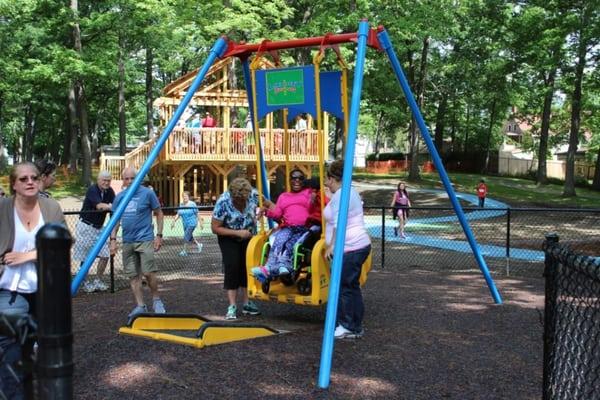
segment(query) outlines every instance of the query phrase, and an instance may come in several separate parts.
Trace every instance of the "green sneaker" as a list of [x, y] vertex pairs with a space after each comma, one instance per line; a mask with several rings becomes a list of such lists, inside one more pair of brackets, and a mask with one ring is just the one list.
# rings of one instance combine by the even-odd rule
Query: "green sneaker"
[[254, 302], [250, 301], [249, 302], [243, 305], [243, 309], [242, 311], [244, 315], [260, 315], [260, 312], [257, 306]]
[[227, 313], [225, 317], [225, 320], [236, 320], [237, 318], [237, 307], [234, 305], [230, 305], [228, 308]]

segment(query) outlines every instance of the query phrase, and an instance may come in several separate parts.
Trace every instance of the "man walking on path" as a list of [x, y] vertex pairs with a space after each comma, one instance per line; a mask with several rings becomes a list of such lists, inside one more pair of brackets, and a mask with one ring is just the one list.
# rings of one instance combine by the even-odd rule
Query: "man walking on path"
[[[98, 174], [97, 183], [89, 187], [86, 193], [81, 210], [79, 219], [76, 225], [76, 239], [74, 247], [73, 259], [82, 263], [85, 259], [90, 251], [97, 241], [103, 227], [107, 213], [112, 210], [112, 204], [115, 198], [115, 193], [111, 186], [111, 174], [107, 171], [102, 171]], [[104, 291], [108, 289], [108, 285], [103, 280], [104, 273], [107, 265], [110, 253], [109, 252], [108, 244], [105, 242], [98, 255], [97, 273], [96, 278], [92, 281], [88, 280], [83, 286], [83, 290], [87, 292]]]
[[487, 194], [488, 188], [483, 179], [481, 179], [477, 187], [477, 193], [479, 200], [479, 206], [480, 208], [484, 208], [485, 199]]
[[[117, 247], [117, 234], [121, 224], [123, 228], [123, 264], [126, 275], [130, 277], [130, 284], [136, 302], [136, 306], [129, 315], [130, 320], [136, 315], [148, 311], [143, 297], [142, 284], [142, 276], [145, 278], [152, 295], [154, 313], [165, 314], [165, 307], [159, 295], [156, 273], [158, 269], [154, 262], [154, 252], [161, 248], [164, 217], [160, 204], [153, 190], [140, 185], [133, 195], [122, 216], [115, 226], [110, 238], [110, 246], [111, 254], [115, 254]], [[136, 175], [136, 170], [132, 168], [125, 168], [122, 173], [123, 184], [126, 188], [116, 196], [113, 206], [116, 210]], [[153, 213], [156, 218], [157, 232], [155, 237], [152, 221]]]

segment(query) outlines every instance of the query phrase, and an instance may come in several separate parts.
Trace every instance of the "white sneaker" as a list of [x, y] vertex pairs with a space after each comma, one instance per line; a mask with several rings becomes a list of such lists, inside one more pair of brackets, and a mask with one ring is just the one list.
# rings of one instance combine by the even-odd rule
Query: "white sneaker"
[[201, 243], [197, 243], [197, 249], [198, 253], [201, 253], [203, 249], [203, 244]]
[[347, 338], [356, 339], [361, 338], [364, 334], [364, 330], [361, 329], [359, 332], [354, 332], [347, 329], [341, 325], [338, 325], [335, 330], [334, 334], [334, 338], [337, 339], [342, 339]]
[[96, 286], [94, 282], [87, 281], [83, 283], [83, 288], [82, 288], [84, 292], [89, 293], [95, 292], [97, 290]]
[[107, 291], [109, 288], [109, 286], [98, 278], [97, 278], [93, 281], [93, 285], [94, 285], [96, 290], [99, 291]]

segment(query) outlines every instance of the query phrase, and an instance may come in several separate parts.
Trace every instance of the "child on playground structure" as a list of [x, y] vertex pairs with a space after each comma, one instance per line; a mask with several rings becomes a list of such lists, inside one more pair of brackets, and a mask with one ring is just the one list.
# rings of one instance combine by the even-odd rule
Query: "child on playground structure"
[[404, 182], [400, 182], [397, 187], [397, 189], [394, 193], [391, 205], [393, 207], [393, 219], [398, 218], [398, 226], [394, 228], [394, 235], [396, 236], [400, 235], [401, 238], [406, 238], [404, 232], [404, 228], [409, 216], [409, 207], [411, 207], [411, 204], [408, 193], [406, 189], [406, 185]]
[[202, 219], [199, 215], [199, 211], [195, 202], [190, 200], [190, 194], [188, 191], [184, 191], [182, 195], [182, 202], [179, 206], [183, 208], [178, 209], [175, 217], [171, 224], [171, 228], [173, 228], [177, 220], [181, 217], [184, 231], [184, 241], [182, 251], [178, 254], [183, 257], [188, 256], [188, 245], [196, 244], [198, 254], [202, 251], [204, 245], [194, 238], [193, 233], [200, 221], [200, 226], [202, 229]]
[[308, 231], [306, 224], [311, 210], [311, 204], [315, 204], [315, 198], [313, 190], [304, 186], [305, 176], [301, 170], [295, 169], [290, 172], [291, 191], [282, 193], [277, 200], [277, 204], [265, 199], [265, 206], [262, 212], [268, 217], [278, 221], [279, 225], [265, 265], [254, 267], [251, 272], [258, 280], [263, 281], [270, 277], [289, 274], [292, 266], [293, 247], [300, 237]]

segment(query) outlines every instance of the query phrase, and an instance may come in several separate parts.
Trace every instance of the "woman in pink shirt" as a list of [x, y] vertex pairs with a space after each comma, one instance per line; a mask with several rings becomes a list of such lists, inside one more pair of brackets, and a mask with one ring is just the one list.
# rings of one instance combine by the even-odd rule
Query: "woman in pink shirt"
[[314, 200], [311, 189], [304, 187], [305, 174], [300, 170], [295, 168], [290, 174], [291, 191], [282, 193], [278, 198], [276, 203], [265, 200], [264, 212], [266, 216], [277, 221], [279, 225], [265, 266], [256, 267], [252, 269], [253, 275], [262, 282], [269, 277], [290, 274], [292, 266], [293, 247], [298, 240], [308, 229], [306, 225], [310, 210], [311, 204]]
[[[343, 253], [342, 269], [336, 326], [334, 335], [336, 339], [349, 338], [359, 338], [363, 336], [364, 332], [362, 324], [364, 313], [364, 305], [359, 280], [362, 268], [371, 250], [371, 242], [364, 225], [364, 216], [362, 202], [359, 195], [354, 188], [351, 188]], [[341, 197], [341, 183], [344, 164], [343, 160], [336, 160], [329, 165], [325, 184], [332, 193], [331, 199], [323, 211], [326, 222], [326, 240], [327, 246], [324, 257], [331, 260], [333, 254]]]

